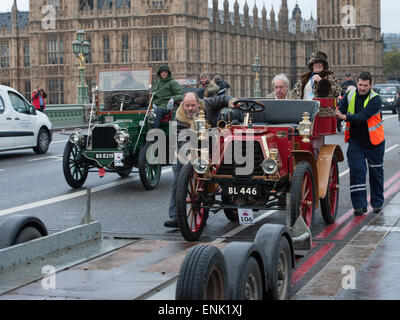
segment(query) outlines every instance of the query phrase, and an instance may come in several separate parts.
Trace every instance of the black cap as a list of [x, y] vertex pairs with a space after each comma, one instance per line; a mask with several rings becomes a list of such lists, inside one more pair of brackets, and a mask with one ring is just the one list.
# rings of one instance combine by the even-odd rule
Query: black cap
[[346, 76], [347, 77], [351, 77], [351, 73], [347, 73]]

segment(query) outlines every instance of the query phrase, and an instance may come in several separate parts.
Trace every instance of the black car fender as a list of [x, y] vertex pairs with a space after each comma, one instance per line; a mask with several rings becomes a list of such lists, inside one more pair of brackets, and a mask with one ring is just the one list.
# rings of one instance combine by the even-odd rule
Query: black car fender
[[5, 220], [0, 226], [0, 249], [8, 247], [14, 245], [18, 235], [23, 229], [27, 227], [31, 227], [35, 228], [39, 231], [42, 236], [47, 236], [48, 232], [43, 222], [38, 218], [33, 216], [23, 215], [13, 215]]

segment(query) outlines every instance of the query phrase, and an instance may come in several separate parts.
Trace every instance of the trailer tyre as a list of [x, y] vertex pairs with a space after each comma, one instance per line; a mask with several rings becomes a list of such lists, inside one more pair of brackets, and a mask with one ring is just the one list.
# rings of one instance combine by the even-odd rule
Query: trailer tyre
[[291, 251], [289, 243], [285, 236], [281, 236], [279, 247], [279, 250], [275, 250], [275, 246], [270, 246], [266, 248], [267, 252], [268, 260], [269, 261], [266, 268], [268, 277], [272, 280], [268, 288], [267, 295], [268, 300], [289, 300], [291, 293], [292, 263]]
[[254, 257], [249, 257], [243, 271], [241, 280], [239, 279], [238, 287], [240, 290], [237, 294], [238, 300], [262, 300], [263, 294], [262, 282], [260, 270], [258, 263]]
[[219, 249], [213, 246], [201, 245], [197, 245], [189, 250], [181, 266], [178, 278], [176, 290], [176, 300], [226, 300], [228, 295], [228, 280], [226, 264], [224, 257]]
[[44, 236], [47, 236], [48, 234], [46, 227], [42, 221], [38, 218], [33, 216], [21, 215], [12, 215], [0, 224], [0, 249], [8, 247]]
[[42, 236], [41, 232], [36, 228], [32, 226], [28, 226], [28, 227], [23, 228], [18, 234], [14, 243], [12, 244], [14, 245], [26, 242], [34, 239], [39, 238]]

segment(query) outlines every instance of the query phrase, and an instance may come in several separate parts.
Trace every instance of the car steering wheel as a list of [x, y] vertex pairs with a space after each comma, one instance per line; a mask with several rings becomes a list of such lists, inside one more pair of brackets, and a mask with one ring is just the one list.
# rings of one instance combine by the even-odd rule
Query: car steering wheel
[[119, 104], [131, 104], [135, 103], [135, 98], [132, 96], [128, 94], [124, 93], [116, 93], [111, 96], [112, 100], [116, 101]]
[[[243, 111], [247, 113], [254, 112], [260, 112], [264, 110], [265, 110], [265, 105], [260, 102], [250, 99], [240, 99], [233, 102], [232, 109], [238, 109]], [[242, 105], [243, 103], [244, 105], [244, 106]]]

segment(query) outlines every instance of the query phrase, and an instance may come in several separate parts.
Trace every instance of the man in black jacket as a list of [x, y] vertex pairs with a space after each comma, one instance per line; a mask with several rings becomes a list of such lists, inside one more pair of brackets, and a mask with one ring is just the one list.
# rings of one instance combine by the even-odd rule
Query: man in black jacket
[[225, 81], [224, 81], [220, 75], [215, 75], [213, 79], [214, 83], [218, 86], [220, 90], [217, 94], [218, 96], [223, 95], [227, 93], [227, 89], [231, 88], [230, 87], [230, 85]]
[[[180, 141], [179, 134], [185, 129], [194, 129], [194, 120], [202, 109], [205, 113], [206, 120], [210, 123], [219, 113], [221, 109], [229, 107], [232, 97], [225, 95], [202, 100], [199, 99], [196, 93], [192, 92], [187, 92], [184, 96], [183, 100], [176, 112], [177, 132], [178, 141], [176, 154], [178, 154], [180, 148], [184, 145], [186, 141]], [[180, 172], [183, 166], [182, 162], [177, 158], [172, 167], [174, 176], [174, 179], [171, 192], [169, 208], [169, 214], [170, 220], [165, 221], [164, 226], [171, 228], [178, 228], [176, 213], [176, 197], [177, 183]]]
[[342, 82], [341, 84], [341, 88], [345, 90], [346, 92], [346, 89], [350, 86], [352, 86], [357, 87], [357, 83], [353, 80], [352, 81], [352, 77], [351, 73], [347, 73], [346, 76], [346, 81]]

